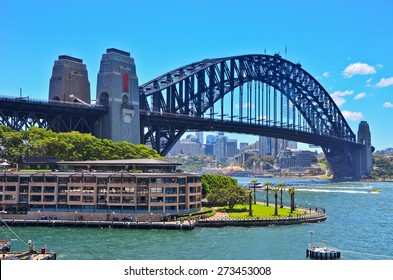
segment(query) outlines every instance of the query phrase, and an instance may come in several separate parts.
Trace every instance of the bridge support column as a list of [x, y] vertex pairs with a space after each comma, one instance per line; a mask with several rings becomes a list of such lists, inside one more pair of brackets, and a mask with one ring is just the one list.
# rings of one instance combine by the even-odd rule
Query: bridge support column
[[358, 142], [362, 144], [363, 146], [359, 150], [357, 160], [357, 164], [359, 172], [361, 176], [367, 175], [371, 172], [373, 168], [372, 157], [372, 152], [374, 151], [374, 147], [371, 144], [371, 134], [369, 126], [367, 122], [366, 121], [362, 121], [359, 125], [358, 132]]
[[101, 118], [96, 129], [96, 136], [103, 138], [110, 139], [114, 141], [127, 141], [136, 144], [140, 144], [140, 124], [139, 101], [139, 94], [138, 81], [134, 59], [130, 57], [130, 53], [111, 48], [104, 54], [103, 54], [97, 80], [97, 89], [96, 102], [100, 105], [108, 107], [108, 114]]
[[330, 166], [330, 169], [335, 180], [360, 180], [363, 176], [367, 176], [371, 172], [373, 167], [372, 158], [372, 153], [375, 149], [371, 145], [371, 135], [368, 123], [363, 121], [359, 124], [358, 135], [358, 141], [361, 145], [353, 146], [349, 144], [323, 149]]

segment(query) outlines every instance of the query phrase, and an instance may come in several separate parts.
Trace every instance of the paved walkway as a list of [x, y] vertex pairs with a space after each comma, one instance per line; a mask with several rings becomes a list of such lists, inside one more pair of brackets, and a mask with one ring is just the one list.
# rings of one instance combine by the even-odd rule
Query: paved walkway
[[[216, 211], [216, 213], [215, 215], [205, 219], [203, 220], [225, 220], [229, 219], [229, 215], [225, 212], [222, 212]], [[216, 210], [216, 208], [212, 208], [214, 209]]]

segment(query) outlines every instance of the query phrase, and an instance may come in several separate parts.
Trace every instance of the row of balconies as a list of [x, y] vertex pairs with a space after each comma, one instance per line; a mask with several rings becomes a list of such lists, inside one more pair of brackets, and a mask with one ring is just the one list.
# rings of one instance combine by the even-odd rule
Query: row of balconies
[[[57, 190], [58, 193], [89, 193], [94, 194], [96, 191], [95, 187], [77, 186], [72, 186], [66, 188], [58, 187]], [[126, 188], [122, 187], [110, 188], [103, 188], [97, 187], [97, 193], [122, 194], [133, 194], [136, 190], [133, 188]], [[185, 194], [186, 191], [185, 187], [176, 188], [170, 187], [165, 188], [150, 188], [150, 193], [163, 194]], [[29, 190], [30, 193], [56, 193], [56, 186], [31, 186]], [[137, 191], [138, 194], [149, 194], [149, 188], [138, 188]], [[7, 187], [4, 189], [4, 193], [17, 193], [16, 188]], [[197, 187], [192, 187], [189, 189], [189, 193], [196, 193], [200, 192], [201, 186]], [[29, 189], [25, 188], [20, 193], [27, 193]]]
[[37, 176], [26, 177], [10, 176], [0, 177], [0, 182], [13, 183], [18, 183], [24, 185], [32, 183], [56, 183], [62, 185], [72, 183], [89, 183], [101, 185], [114, 184], [137, 184], [141, 185], [158, 184], [170, 184], [185, 185], [188, 183], [195, 183], [194, 180], [188, 181], [184, 178], [153, 178], [149, 179], [143, 178], [119, 177], [109, 177], [101, 178], [103, 177], [83, 176], [59, 177]]
[[[135, 200], [138, 204], [148, 204], [149, 200], [149, 197], [137, 197], [125, 196], [110, 196], [106, 197], [100, 196], [97, 197], [93, 196], [63, 195], [58, 196], [54, 195], [24, 195], [19, 197], [19, 202], [28, 202], [34, 204], [45, 202], [46, 203], [54, 203], [52, 204], [61, 203], [78, 203], [82, 202], [96, 204], [94, 203], [115, 204], [135, 204]], [[186, 196], [181, 196], [179, 197], [150, 197], [150, 204], [161, 205], [167, 204], [171, 204], [186, 203]], [[0, 197], [0, 201], [15, 203], [17, 199], [17, 195], [5, 195]], [[190, 196], [188, 203], [200, 202], [201, 198], [200, 194], [195, 196]]]

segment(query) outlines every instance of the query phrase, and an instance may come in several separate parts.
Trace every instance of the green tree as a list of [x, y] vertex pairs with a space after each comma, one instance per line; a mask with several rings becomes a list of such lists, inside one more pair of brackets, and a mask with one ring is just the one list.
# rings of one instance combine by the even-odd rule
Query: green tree
[[295, 209], [295, 197], [294, 199], [295, 195], [296, 189], [295, 187], [292, 187], [288, 188], [287, 192], [290, 196], [290, 210], [291, 208], [290, 212], [292, 213]]
[[261, 159], [261, 160], [263, 164], [263, 169], [269, 169], [273, 168], [275, 160], [273, 156], [263, 156]]
[[12, 130], [8, 127], [0, 126], [0, 157], [14, 164], [22, 162], [24, 156], [30, 155], [33, 156], [53, 156], [63, 160], [77, 161], [84, 160], [126, 159], [139, 158], [158, 158], [162, 157], [156, 151], [141, 144], [133, 144], [126, 142], [116, 142], [106, 139], [101, 139], [89, 134], [85, 134], [74, 131], [65, 133], [56, 133], [52, 131], [36, 127], [32, 127], [25, 131], [19, 132]]
[[253, 164], [258, 165], [259, 165], [259, 164], [261, 160], [261, 159], [255, 156], [251, 156], [245, 161], [244, 166], [246, 169], [250, 169], [255, 165]]
[[263, 185], [265, 187], [266, 195], [266, 205], [269, 206], [269, 193], [270, 187], [272, 183], [268, 181], [266, 182], [264, 182]]
[[217, 188], [220, 188], [224, 186], [238, 186], [238, 184], [237, 180], [229, 176], [220, 175], [216, 174], [203, 174], [201, 178], [202, 186], [202, 194], [206, 196], [207, 195], [213, 190]]
[[26, 147], [24, 143], [23, 135], [21, 133], [14, 131], [5, 129], [0, 132], [0, 158], [4, 159], [13, 164], [23, 161], [23, 156], [26, 155], [27, 151]]
[[225, 186], [223, 187], [215, 188], [206, 196], [207, 200], [219, 206], [228, 206], [232, 210], [235, 205], [236, 204], [242, 204], [247, 203], [248, 195], [248, 194], [247, 190], [239, 186]]
[[280, 188], [276, 187], [274, 188], [272, 188], [273, 194], [274, 192], [275, 204], [275, 208], [274, 215], [277, 216], [278, 214], [278, 193], [280, 190]]
[[284, 183], [280, 183], [275, 187], [279, 188], [280, 192], [280, 208], [284, 207], [283, 206], [283, 191], [284, 191], [286, 186], [288, 186]]

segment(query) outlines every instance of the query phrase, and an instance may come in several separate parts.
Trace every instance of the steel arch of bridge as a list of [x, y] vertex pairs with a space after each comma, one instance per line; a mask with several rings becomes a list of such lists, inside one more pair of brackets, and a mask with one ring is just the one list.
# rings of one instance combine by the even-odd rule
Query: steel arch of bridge
[[357, 176], [353, 161], [355, 151], [362, 146], [356, 142], [355, 135], [331, 97], [318, 81], [302, 68], [300, 64], [291, 62], [277, 55], [247, 55], [213, 59], [207, 59], [178, 68], [140, 86], [141, 143], [148, 144], [165, 156], [173, 146], [187, 130], [214, 131], [224, 131], [266, 136], [313, 144], [321, 146], [335, 174], [339, 176]]

